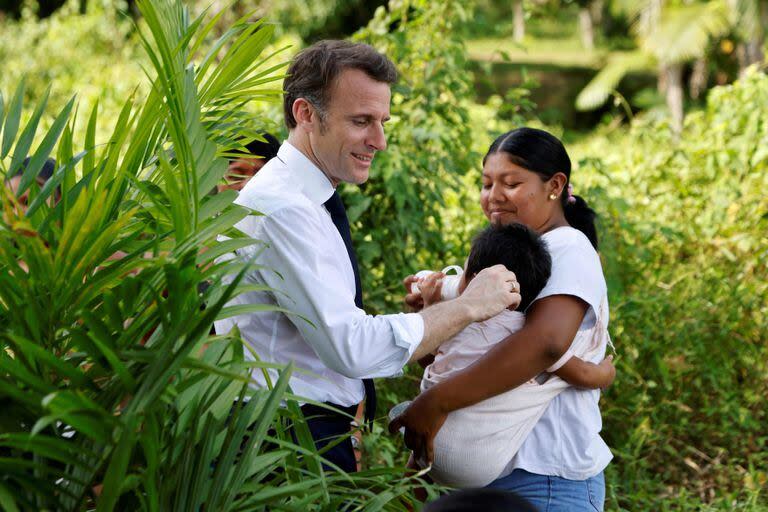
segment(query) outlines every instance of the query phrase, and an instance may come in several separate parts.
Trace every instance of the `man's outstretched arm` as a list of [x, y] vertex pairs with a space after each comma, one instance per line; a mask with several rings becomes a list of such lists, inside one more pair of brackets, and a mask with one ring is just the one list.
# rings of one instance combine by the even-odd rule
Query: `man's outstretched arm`
[[521, 301], [515, 274], [500, 264], [481, 271], [472, 279], [462, 294], [456, 299], [435, 304], [424, 309], [419, 313], [424, 320], [424, 335], [422, 341], [409, 359], [415, 361], [436, 350], [440, 344], [455, 335], [471, 323], [485, 320], [512, 306], [514, 309]]

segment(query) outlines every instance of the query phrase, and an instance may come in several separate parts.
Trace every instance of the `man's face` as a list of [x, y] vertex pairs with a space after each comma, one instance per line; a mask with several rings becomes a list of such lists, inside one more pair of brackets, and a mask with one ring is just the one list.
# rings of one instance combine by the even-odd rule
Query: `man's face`
[[386, 149], [386, 139], [383, 126], [390, 116], [389, 110], [391, 94], [389, 84], [374, 80], [361, 70], [347, 68], [337, 77], [322, 121], [314, 125], [309, 133], [309, 141], [313, 159], [322, 171], [328, 176], [334, 187], [343, 182], [361, 184], [367, 180], [375, 152]]

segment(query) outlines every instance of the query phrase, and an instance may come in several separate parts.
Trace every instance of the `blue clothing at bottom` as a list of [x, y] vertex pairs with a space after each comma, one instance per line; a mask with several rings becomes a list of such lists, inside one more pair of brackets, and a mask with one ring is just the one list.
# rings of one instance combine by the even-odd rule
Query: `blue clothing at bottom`
[[605, 496], [604, 472], [585, 480], [571, 480], [555, 476], [533, 474], [521, 469], [516, 469], [510, 474], [491, 483], [487, 487], [502, 489], [513, 492], [527, 501], [539, 512], [603, 512]]
[[[357, 464], [350, 434], [350, 418], [312, 405], [303, 405], [302, 410], [313, 439], [318, 450], [322, 449], [329, 445], [333, 445], [321, 455], [347, 473], [357, 472]], [[343, 407], [337, 405], [327, 404], [333, 406], [349, 415], [354, 416], [357, 406]], [[329, 471], [333, 470], [323, 463], [324, 470]]]

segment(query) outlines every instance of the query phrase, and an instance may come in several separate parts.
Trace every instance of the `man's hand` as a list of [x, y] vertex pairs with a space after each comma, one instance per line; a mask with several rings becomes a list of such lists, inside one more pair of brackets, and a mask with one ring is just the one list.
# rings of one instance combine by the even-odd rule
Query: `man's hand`
[[406, 410], [389, 424], [389, 433], [397, 433], [401, 427], [405, 427], [405, 434], [404, 438], [406, 446], [414, 452], [415, 460], [425, 467], [433, 462], [433, 441], [446, 419], [448, 413], [441, 409], [428, 390], [417, 397]]
[[521, 302], [520, 290], [514, 273], [507, 270], [503, 265], [499, 264], [482, 270], [471, 280], [462, 294], [457, 300], [463, 301], [469, 307], [474, 321], [482, 321], [498, 314], [509, 307], [516, 308]]
[[[497, 265], [483, 270], [474, 277], [461, 295], [455, 299], [441, 302], [419, 312], [424, 322], [424, 335], [419, 345], [411, 356], [411, 361], [415, 361], [436, 350], [440, 344], [455, 335], [471, 323], [488, 319], [509, 307], [517, 307], [521, 300], [515, 275], [502, 265]], [[406, 282], [410, 285], [414, 281], [407, 277]], [[421, 304], [424, 305], [424, 298], [420, 297]]]

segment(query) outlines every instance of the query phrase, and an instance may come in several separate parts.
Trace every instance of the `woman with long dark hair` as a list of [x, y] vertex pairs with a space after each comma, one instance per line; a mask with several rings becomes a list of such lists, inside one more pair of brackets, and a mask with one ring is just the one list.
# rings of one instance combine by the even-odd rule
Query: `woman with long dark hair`
[[[571, 162], [563, 145], [557, 138], [543, 130], [520, 128], [504, 134], [494, 141], [483, 161], [481, 206], [488, 220], [495, 224], [521, 223], [540, 233], [547, 244], [552, 258], [552, 274], [546, 286], [527, 310], [524, 327], [495, 346], [472, 365], [421, 394], [406, 411], [391, 424], [392, 431], [406, 426], [406, 444], [419, 456], [432, 460], [431, 442], [450, 412], [464, 408], [514, 388], [557, 366], [579, 331], [591, 328], [598, 319], [608, 324], [607, 290], [597, 250], [598, 244], [594, 212], [581, 197], [573, 194], [571, 183]], [[501, 477], [489, 486], [514, 491], [543, 511], [586, 511], [603, 510], [605, 491], [603, 471], [613, 456], [599, 434], [602, 425], [598, 403], [600, 391], [570, 387], [553, 400], [520, 449], [511, 459]], [[420, 304], [419, 294], [409, 294], [405, 300], [412, 305]]]

